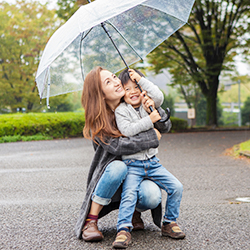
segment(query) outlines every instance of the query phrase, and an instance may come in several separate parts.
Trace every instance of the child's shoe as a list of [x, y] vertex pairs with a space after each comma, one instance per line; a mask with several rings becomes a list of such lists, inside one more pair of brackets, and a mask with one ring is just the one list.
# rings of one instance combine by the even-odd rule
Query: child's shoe
[[116, 249], [126, 249], [128, 246], [131, 240], [131, 236], [130, 232], [127, 232], [123, 230], [117, 233], [115, 241], [113, 243], [113, 247]]
[[162, 236], [168, 236], [175, 239], [181, 239], [185, 238], [185, 233], [183, 232], [182, 231], [179, 227], [176, 222], [173, 222], [169, 223], [163, 223], [161, 230], [162, 232]]

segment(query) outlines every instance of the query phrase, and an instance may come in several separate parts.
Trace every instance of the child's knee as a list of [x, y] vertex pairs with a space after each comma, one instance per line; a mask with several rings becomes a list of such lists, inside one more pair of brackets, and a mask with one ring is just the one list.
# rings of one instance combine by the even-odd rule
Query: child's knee
[[175, 192], [182, 193], [183, 191], [183, 187], [182, 183], [178, 181], [178, 182], [175, 183]]

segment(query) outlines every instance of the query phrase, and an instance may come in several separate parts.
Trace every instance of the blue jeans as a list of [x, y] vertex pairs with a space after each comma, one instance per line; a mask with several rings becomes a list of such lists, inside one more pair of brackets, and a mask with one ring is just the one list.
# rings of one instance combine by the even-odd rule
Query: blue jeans
[[[105, 170], [98, 182], [93, 193], [92, 197], [92, 201], [104, 206], [109, 204], [113, 195], [114, 195], [117, 190], [126, 177], [127, 173], [127, 167], [125, 163], [121, 161], [116, 160], [107, 165]], [[157, 207], [161, 201], [161, 192], [158, 186], [153, 182], [149, 180], [143, 180], [139, 186], [139, 190], [137, 194], [136, 200], [138, 200], [136, 207], [137, 211], [144, 211], [148, 209], [153, 209]]]
[[175, 177], [169, 172], [159, 163], [159, 159], [156, 157], [152, 157], [151, 159], [142, 161], [136, 160], [127, 160], [123, 161], [128, 165], [128, 173], [125, 180], [124, 179], [122, 194], [122, 198], [119, 209], [118, 221], [117, 226], [117, 230], [123, 227], [133, 228], [131, 223], [134, 210], [136, 205], [140, 183], [146, 178], [151, 180], [156, 183], [159, 187], [167, 192], [168, 196], [166, 203], [165, 210], [164, 221], [176, 221], [179, 215], [180, 202], [181, 202], [183, 187], [176, 177]]

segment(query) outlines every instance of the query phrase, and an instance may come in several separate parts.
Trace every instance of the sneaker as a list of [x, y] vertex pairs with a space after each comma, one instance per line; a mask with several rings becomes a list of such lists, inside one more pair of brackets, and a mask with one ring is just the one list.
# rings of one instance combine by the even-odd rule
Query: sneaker
[[144, 224], [141, 218], [141, 213], [135, 210], [134, 215], [133, 213], [132, 223], [133, 227], [133, 231], [142, 230], [144, 229]]
[[181, 239], [185, 238], [185, 235], [177, 224], [176, 222], [172, 222], [164, 225], [163, 223], [161, 230], [162, 232], [162, 236], [168, 236], [175, 239]]
[[126, 249], [128, 246], [131, 240], [131, 236], [130, 232], [128, 232], [121, 230], [123, 231], [121, 231], [117, 233], [115, 241], [113, 243], [113, 248], [118, 249]]

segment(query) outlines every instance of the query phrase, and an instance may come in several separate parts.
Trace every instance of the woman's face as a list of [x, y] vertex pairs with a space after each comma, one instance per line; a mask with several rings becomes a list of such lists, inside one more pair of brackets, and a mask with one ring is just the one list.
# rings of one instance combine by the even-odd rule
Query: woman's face
[[124, 96], [125, 92], [121, 83], [120, 79], [114, 74], [107, 70], [102, 70], [100, 73], [101, 82], [101, 86], [104, 94], [106, 103], [110, 106], [111, 109], [115, 109], [118, 105], [119, 104], [122, 97]]

